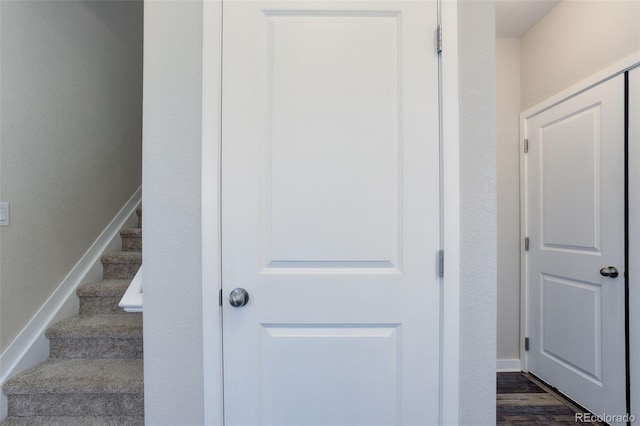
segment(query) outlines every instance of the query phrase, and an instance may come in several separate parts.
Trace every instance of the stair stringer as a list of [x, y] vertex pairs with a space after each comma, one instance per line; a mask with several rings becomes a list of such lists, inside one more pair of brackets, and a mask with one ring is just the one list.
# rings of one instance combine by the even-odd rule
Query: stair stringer
[[[76, 264], [34, 316], [0, 356], [0, 389], [6, 381], [24, 370], [35, 366], [49, 358], [49, 341], [45, 336], [46, 329], [55, 322], [78, 315], [79, 301], [75, 293], [76, 289], [82, 284], [102, 279], [102, 269], [101, 256], [107, 253], [119, 250], [121, 245], [120, 232], [121, 228], [135, 227], [138, 220], [136, 209], [140, 204], [142, 193], [141, 187], [139, 187]], [[8, 397], [0, 391], [0, 421], [6, 418], [8, 414]]]

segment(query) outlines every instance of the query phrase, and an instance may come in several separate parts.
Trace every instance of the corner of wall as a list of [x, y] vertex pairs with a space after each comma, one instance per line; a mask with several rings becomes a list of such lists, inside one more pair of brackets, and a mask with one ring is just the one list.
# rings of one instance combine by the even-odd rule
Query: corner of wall
[[495, 424], [496, 317], [496, 190], [495, 39], [495, 11], [493, 2], [459, 1], [458, 6], [460, 77], [460, 132], [461, 232], [460, 369], [460, 424]]

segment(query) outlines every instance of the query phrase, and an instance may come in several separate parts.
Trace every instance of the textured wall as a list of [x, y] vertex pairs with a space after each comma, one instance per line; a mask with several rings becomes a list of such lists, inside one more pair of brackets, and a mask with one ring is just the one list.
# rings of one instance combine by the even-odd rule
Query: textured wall
[[537, 24], [521, 37], [521, 55], [522, 110], [525, 110], [548, 98], [640, 49], [640, 1], [562, 1]]
[[0, 28], [1, 52], [0, 102], [1, 122], [0, 200], [11, 202], [11, 226], [0, 228], [2, 250], [0, 258], [0, 350], [4, 350], [32, 317], [141, 183], [142, 45], [143, 2], [79, 1], [32, 2], [2, 1]]
[[461, 195], [461, 267], [460, 324], [461, 328], [460, 345], [460, 408], [459, 425], [484, 425], [495, 424], [496, 300], [496, 135], [495, 36], [494, 3], [489, 1], [462, 1], [458, 4], [459, 92]]
[[520, 91], [520, 40], [515, 38], [496, 38], [496, 99], [497, 133], [497, 305], [497, 360], [512, 360], [520, 358], [520, 234], [519, 158], [520, 154], [519, 133]]
[[178, 1], [152, 2], [145, 4], [144, 89], [144, 144], [143, 197], [145, 253], [143, 277], [144, 283], [145, 408], [145, 421], [151, 425], [199, 425], [204, 423], [203, 381], [202, 254], [201, 222], [202, 82], [202, 1]]

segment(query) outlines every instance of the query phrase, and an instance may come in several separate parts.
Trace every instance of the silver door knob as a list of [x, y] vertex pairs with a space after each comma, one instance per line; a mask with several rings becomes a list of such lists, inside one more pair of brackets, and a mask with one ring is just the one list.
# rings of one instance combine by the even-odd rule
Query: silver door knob
[[607, 267], [603, 268], [600, 270], [600, 274], [605, 277], [614, 278], [618, 277], [619, 273], [616, 267], [612, 266]]
[[243, 307], [248, 303], [249, 299], [249, 293], [243, 288], [236, 288], [231, 291], [229, 298], [229, 303], [234, 307]]

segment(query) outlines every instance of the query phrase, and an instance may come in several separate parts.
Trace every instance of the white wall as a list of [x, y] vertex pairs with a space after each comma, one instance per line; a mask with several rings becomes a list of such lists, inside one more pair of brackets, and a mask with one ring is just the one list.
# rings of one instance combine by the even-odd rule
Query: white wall
[[640, 1], [562, 1], [521, 38], [521, 55], [522, 110], [525, 110], [548, 98], [640, 49]]
[[495, 376], [496, 356], [496, 135], [495, 34], [494, 3], [489, 1], [461, 1], [458, 6], [459, 68], [461, 204], [461, 278], [460, 323], [461, 327], [460, 346], [460, 413], [459, 424], [464, 425], [484, 425], [495, 424], [496, 392]]
[[[148, 2], [145, 8], [145, 96], [144, 161], [145, 261], [144, 280], [154, 285], [145, 286], [145, 397], [147, 423], [155, 425], [202, 424], [204, 408], [203, 359], [201, 211], [202, 194], [200, 158], [202, 147], [201, 121], [202, 65], [202, 3], [198, 1], [184, 2]], [[494, 12], [492, 2], [470, 2], [459, 4], [460, 94], [460, 125], [462, 221], [461, 285], [460, 424], [495, 424], [496, 292], [495, 86], [495, 57]]]
[[496, 38], [496, 102], [497, 124], [497, 309], [497, 356], [499, 368], [520, 368], [520, 239], [519, 148], [520, 78], [520, 38]]
[[5, 349], [55, 289], [100, 233], [141, 184], [142, 49], [143, 2], [81, 1], [31, 2], [0, 2], [1, 15], [0, 30], [2, 71], [0, 85], [1, 134], [0, 199], [11, 203], [11, 226], [0, 228], [2, 250], [0, 258], [0, 352]]
[[[144, 58], [144, 134], [143, 199], [145, 252], [143, 278], [144, 283], [145, 422], [150, 425], [199, 425], [204, 423], [203, 356], [201, 213], [202, 87], [202, 1], [150, 1], [145, 3]], [[211, 303], [217, 304], [217, 297]]]

